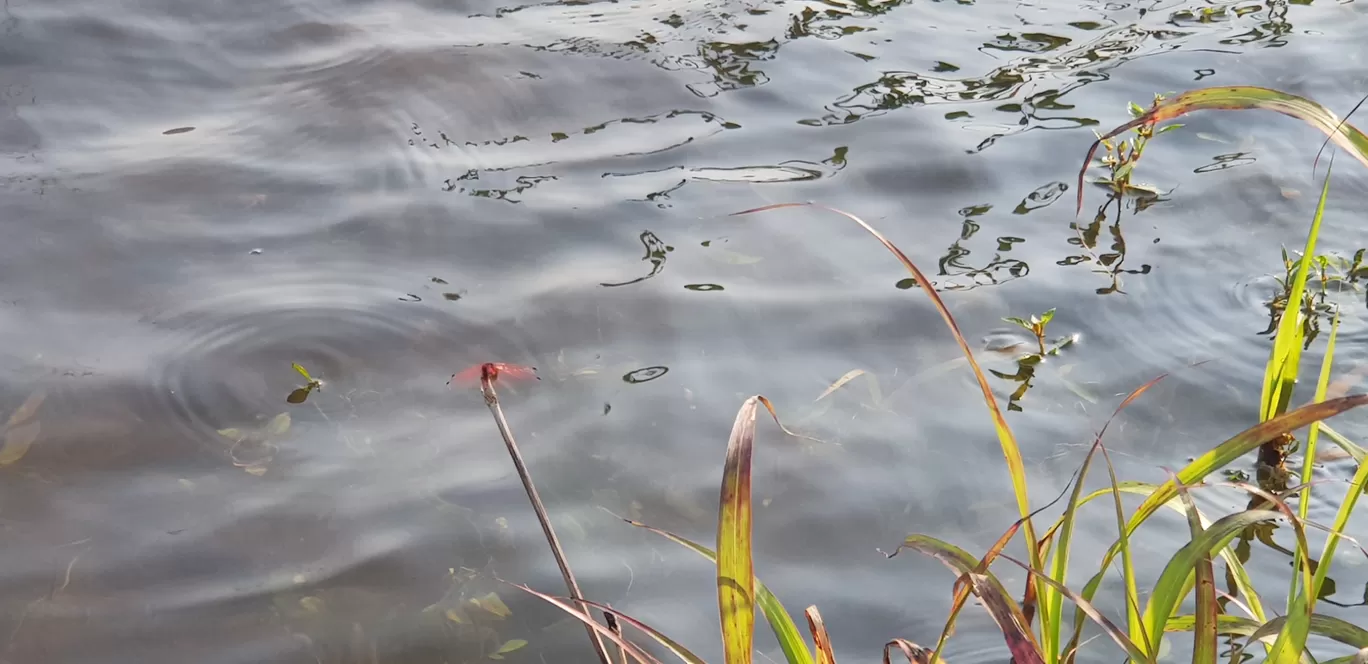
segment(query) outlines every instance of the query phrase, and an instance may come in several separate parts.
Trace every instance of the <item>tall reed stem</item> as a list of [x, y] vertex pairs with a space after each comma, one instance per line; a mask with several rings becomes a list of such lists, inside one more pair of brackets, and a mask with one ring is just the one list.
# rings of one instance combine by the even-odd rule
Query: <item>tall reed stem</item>
[[[583, 596], [570, 568], [562, 548], [550, 522], [547, 512], [541, 500], [500, 406], [493, 384], [499, 372], [493, 364], [484, 364], [481, 370], [481, 390], [511, 457], [518, 475], [530, 500], [569, 591], [570, 598], [576, 601], [587, 615], [590, 611], [590, 606], [582, 601]], [[585, 625], [594, 648], [602, 664], [612, 664], [602, 639], [594, 629]], [[609, 627], [616, 629], [616, 622], [610, 614], [608, 618]]]

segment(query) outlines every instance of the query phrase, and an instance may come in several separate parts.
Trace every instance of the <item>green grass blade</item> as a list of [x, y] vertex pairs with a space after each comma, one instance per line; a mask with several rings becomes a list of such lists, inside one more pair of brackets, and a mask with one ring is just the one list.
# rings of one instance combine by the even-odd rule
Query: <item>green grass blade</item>
[[974, 593], [997, 624], [1016, 664], [1044, 664], [1039, 647], [1032, 634], [1018, 605], [1012, 600], [996, 577], [989, 572], [977, 573], [978, 562], [974, 557], [955, 546], [925, 535], [909, 535], [898, 550], [905, 548], [917, 551], [938, 560], [955, 572], [962, 579], [967, 579]]
[[1321, 555], [1311, 583], [1312, 590], [1311, 596], [1318, 597], [1328, 573], [1340, 538], [1339, 533], [1344, 531], [1368, 480], [1368, 463], [1360, 462], [1345, 496], [1339, 507], [1328, 538]]
[[[1368, 647], [1368, 630], [1339, 618], [1327, 615], [1313, 614], [1309, 621], [1309, 630], [1313, 633], [1356, 648], [1363, 648]], [[1250, 639], [1255, 640], [1267, 637], [1282, 632], [1286, 617], [1278, 617], [1248, 632]]]
[[[815, 664], [811, 653], [790, 613], [785, 609], [778, 599], [758, 577], [755, 581], [756, 599], [757, 604], [766, 618], [779, 643], [788, 664]], [[675, 534], [628, 519], [622, 519], [631, 525], [651, 531], [694, 551], [715, 564], [717, 555], [710, 549]]]
[[1014, 435], [1009, 426], [988, 382], [958, 324], [926, 275], [895, 245], [872, 226], [857, 216], [831, 207], [812, 203], [781, 203], [735, 213], [731, 216], [736, 216], [794, 207], [817, 207], [843, 216], [859, 225], [888, 249], [902, 264], [930, 299], [950, 331], [973, 372], [994, 425], [1010, 475], [1019, 512], [1026, 521], [1024, 525], [1026, 545], [1031, 562], [1039, 569], [1043, 567], [1037, 544], [1038, 540], [1029, 516], [1031, 512], [1024, 461]]
[[1325, 423], [1322, 422], [1317, 424], [1317, 429], [1324, 433], [1333, 442], [1358, 463], [1363, 463], [1365, 459], [1368, 459], [1368, 451], [1354, 443]]
[[[1358, 394], [1306, 405], [1249, 428], [1224, 442], [1191, 462], [1178, 473], [1178, 479], [1188, 485], [1201, 482], [1204, 478], [1258, 447], [1264, 442], [1319, 421], [1368, 403], [1368, 394]], [[1127, 530], [1131, 534], [1162, 505], [1177, 496], [1174, 482], [1170, 480], [1156, 489], [1137, 509], [1128, 523]]]
[[1078, 177], [1077, 198], [1077, 214], [1081, 214], [1084, 190], [1084, 176], [1102, 142], [1137, 127], [1150, 126], [1201, 110], [1244, 110], [1259, 109], [1273, 111], [1299, 119], [1326, 134], [1335, 144], [1368, 166], [1368, 137], [1352, 125], [1343, 121], [1327, 108], [1309, 99], [1271, 89], [1251, 86], [1224, 86], [1191, 90], [1158, 102], [1143, 114], [1105, 134], [1101, 134], [1088, 151]]
[[[1063, 585], [1059, 584], [1038, 571], [1029, 568], [1026, 564], [1006, 555], [1000, 556], [1022, 568], [1041, 583], [1052, 587], [1074, 602], [1079, 611], [1091, 619], [1109, 635], [1118, 646], [1128, 653], [1133, 661], [1144, 662], [1151, 662], [1152, 658], [1148, 657], [1141, 647], [1126, 636], [1127, 635], [1104, 616], [1089, 602]], [[1067, 658], [1072, 659], [1075, 644], [1071, 644]]]
[[1330, 173], [1328, 169], [1313, 219], [1282, 317], [1279, 324], [1266, 368], [1261, 395], [1260, 420], [1266, 420], [1285, 411], [1297, 379], [1304, 340], [1304, 323], [1305, 315], [1302, 311], [1302, 304], [1319, 234], [1330, 184]]
[[[1061, 585], [1066, 585], [1070, 551], [1076, 512], [1080, 504], [1082, 490], [1093, 456], [1101, 446], [1099, 440], [1089, 451], [1081, 465], [1065, 511], [1061, 518], [1061, 526], [1051, 551], [1049, 577]], [[1063, 601], [1063, 594], [1046, 583], [1039, 588], [1038, 593], [1041, 617], [1040, 621], [1041, 643], [1044, 658], [1048, 662], [1057, 662], [1060, 656]]]
[[1149, 653], [1156, 652], [1166, 623], [1186, 594], [1184, 588], [1198, 561], [1212, 552], [1224, 547], [1236, 535], [1247, 527], [1279, 518], [1281, 514], [1268, 510], [1248, 510], [1219, 519], [1184, 546], [1170, 559], [1153, 588], [1143, 614], [1143, 618], [1149, 637]]
[[751, 664], [753, 655], [754, 605], [754, 581], [751, 536], [752, 531], [751, 468], [756, 415], [760, 398], [753, 396], [745, 401], [738, 412], [729, 441], [721, 488], [717, 542], [717, 588], [725, 661], [729, 664]]

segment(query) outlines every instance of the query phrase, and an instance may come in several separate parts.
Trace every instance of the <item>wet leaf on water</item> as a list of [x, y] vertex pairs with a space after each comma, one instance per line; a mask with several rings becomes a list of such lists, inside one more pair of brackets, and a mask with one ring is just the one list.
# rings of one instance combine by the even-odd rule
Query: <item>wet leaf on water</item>
[[659, 378], [667, 374], [670, 368], [663, 366], [653, 366], [634, 370], [625, 374], [622, 378], [623, 381], [631, 384], [637, 384], [651, 381]]
[[503, 655], [516, 651], [526, 646], [528, 642], [522, 639], [512, 639], [502, 644], [496, 652], [489, 655], [488, 658], [498, 660], [503, 659]]
[[285, 412], [278, 415], [267, 424], [264, 431], [267, 436], [278, 436], [283, 435], [290, 429], [291, 423], [291, 418], [289, 413]]
[[307, 387], [303, 387], [293, 390], [287, 397], [287, 402], [293, 404], [300, 404], [305, 402], [312, 390]]
[[162, 135], [175, 135], [187, 133], [192, 131], [196, 128], [192, 126], [186, 126], [169, 129], [164, 131]]
[[451, 608], [453, 609], [447, 609], [444, 613], [445, 617], [450, 621], [457, 624], [466, 624], [467, 620], [463, 616], [457, 609]]
[[758, 263], [764, 260], [762, 257], [754, 256], [728, 250], [720, 250], [720, 259], [727, 264], [736, 265], [749, 265]]
[[856, 378], [867, 373], [864, 369], [855, 369], [848, 372], [838, 379], [824, 390], [814, 401], [814, 403], [820, 401]]
[[491, 592], [483, 596], [470, 599], [469, 602], [489, 613], [501, 618], [507, 618], [512, 615], [511, 611], [496, 593]]
[[720, 291], [725, 290], [723, 286], [716, 284], [688, 284], [683, 287], [689, 290], [702, 292], [715, 291]]
[[231, 440], [237, 441], [244, 438], [244, 434], [239, 429], [233, 428], [227, 428], [218, 430], [217, 433], [222, 436]]
[[325, 608], [325, 602], [320, 598], [313, 596], [305, 596], [298, 601], [301, 608], [310, 613], [321, 613]]
[[39, 421], [32, 421], [16, 426], [12, 426], [6, 430], [3, 444], [0, 448], [0, 467], [11, 465], [25, 456], [41, 431], [41, 425]]
[[35, 416], [38, 409], [44, 401], [46, 397], [46, 392], [40, 389], [31, 394], [25, 402], [17, 409], [13, 412], [6, 423], [6, 427], [13, 427]]

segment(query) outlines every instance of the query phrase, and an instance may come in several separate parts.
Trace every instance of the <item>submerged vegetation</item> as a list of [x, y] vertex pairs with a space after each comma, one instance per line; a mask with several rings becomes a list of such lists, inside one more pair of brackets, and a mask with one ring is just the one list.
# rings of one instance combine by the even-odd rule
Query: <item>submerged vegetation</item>
[[[1164, 656], [1166, 634], [1191, 633], [1193, 663], [1254, 659], [1280, 664], [1304, 661], [1308, 637], [1318, 635], [1347, 646], [1337, 662], [1368, 661], [1368, 630], [1316, 610], [1341, 539], [1363, 547], [1343, 533], [1368, 477], [1363, 450], [1321, 421], [1368, 403], [1368, 394], [1345, 396], [1330, 385], [1339, 318], [1325, 296], [1328, 288], [1353, 287], [1362, 272], [1362, 250], [1350, 261], [1337, 261], [1315, 252], [1330, 188], [1328, 169], [1300, 257], [1289, 261], [1271, 312], [1276, 313], [1256, 424], [1213, 446], [1158, 485], [1118, 479], [1104, 440], [1104, 424], [1063, 494], [1045, 507], [1030, 504], [1023, 456], [996, 396], [953, 316], [926, 275], [891, 241], [855, 215], [810, 203], [776, 204], [737, 215], [811, 206], [834, 212], [861, 226], [898, 259], [938, 311], [974, 375], [1001, 446], [1021, 517], [981, 557], [927, 534], [910, 534], [888, 557], [910, 550], [939, 560], [954, 574], [954, 603], [941, 634], [930, 647], [896, 636], [882, 645], [885, 664], [898, 656], [919, 664], [938, 662], [961, 611], [972, 595], [996, 623], [1015, 664], [1071, 663], [1077, 658], [1089, 622], [1133, 662], [1154, 663]], [[757, 395], [744, 400], [732, 429], [722, 474], [715, 550], [631, 519], [626, 523], [652, 531], [703, 556], [715, 565], [722, 647], [728, 664], [752, 662], [756, 607], [774, 633], [787, 664], [835, 664], [834, 646], [816, 606], [804, 610], [809, 644], [793, 615], [755, 574], [753, 563], [751, 477], [758, 409], [763, 405], [784, 432], [791, 435], [768, 398]], [[1100, 145], [1107, 151], [1100, 163], [1109, 170], [1097, 183], [1112, 190], [1105, 207], [1124, 198], [1153, 201], [1160, 193], [1130, 180], [1151, 138], [1178, 125], [1157, 125], [1197, 110], [1270, 109], [1308, 122], [1361, 162], [1368, 164], [1368, 137], [1315, 102], [1264, 88], [1225, 87], [1194, 90], [1168, 98], [1157, 97], [1150, 109], [1132, 108], [1134, 120], [1098, 137], [1079, 176], [1078, 205], [1081, 213], [1084, 175]], [[498, 405], [492, 386], [507, 365], [485, 364], [479, 371], [481, 387], [567, 580], [568, 600], [518, 585], [585, 623], [601, 660], [652, 663], [660, 661], [621, 628], [627, 625], [687, 663], [703, 661], [664, 632], [580, 595]], [[1308, 520], [1312, 467], [1321, 433], [1360, 464], [1330, 525]], [[1136, 533], [1164, 507], [1186, 517], [1189, 540], [1169, 559], [1152, 585], [1141, 588], [1131, 546]], [[1275, 523], [1286, 523], [1295, 540], [1291, 577], [1285, 589], [1255, 588], [1238, 549], [1251, 538], [1268, 539]], [[1116, 537], [1088, 579], [1069, 578], [1078, 511], [1099, 498], [1115, 517]], [[1301, 355], [1317, 334], [1320, 317], [1329, 317], [1330, 329], [1310, 403], [1292, 408], [1293, 391], [1304, 368]], [[1249, 495], [1246, 510], [1210, 516], [1197, 508], [1192, 492], [1220, 485]], [[1023, 356], [1038, 362], [1070, 342], [1046, 338], [1054, 310], [1027, 319], [1007, 318], [1033, 335], [1037, 352]], [[1121, 578], [1125, 616], [1107, 616], [1094, 605], [1104, 580], [1113, 573]], [[1006, 566], [1026, 571], [1025, 587], [1014, 595], [994, 572]], [[1085, 492], [1085, 480], [1099, 458], [1106, 471], [1106, 488]], [[1232, 464], [1255, 453], [1258, 483], [1249, 484]], [[1136, 388], [1118, 404], [1112, 418], [1161, 380], [1162, 376]], [[1312, 551], [1308, 528], [1328, 533], [1321, 549]], [[1303, 459], [1298, 473], [1287, 466], [1287, 458], [1299, 449]], [[1020, 534], [1024, 559], [1005, 553]], [[1144, 497], [1139, 506], [1128, 511], [1122, 493]], [[1216, 589], [1218, 564], [1230, 586], [1229, 592]], [[822, 396], [861, 374], [851, 371]], [[1267, 592], [1285, 593], [1276, 610]], [[1118, 143], [1112, 140], [1128, 131], [1134, 135]], [[1302, 442], [1292, 434], [1308, 430]]]

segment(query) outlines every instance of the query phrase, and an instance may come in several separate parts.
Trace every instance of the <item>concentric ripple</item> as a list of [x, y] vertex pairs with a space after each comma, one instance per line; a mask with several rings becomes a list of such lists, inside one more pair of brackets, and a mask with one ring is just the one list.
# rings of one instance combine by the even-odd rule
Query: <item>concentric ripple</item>
[[289, 393], [305, 381], [290, 365], [298, 363], [327, 385], [376, 394], [441, 387], [443, 373], [454, 371], [465, 347], [499, 345], [494, 336], [480, 333], [483, 326], [460, 321], [453, 303], [441, 297], [442, 284], [430, 280], [426, 287], [416, 279], [403, 277], [338, 279], [341, 273], [295, 272], [270, 278], [259, 275], [218, 284], [213, 294], [196, 296], [187, 307], [153, 316], [153, 324], [169, 333], [169, 341], [157, 355], [151, 378], [159, 408], [187, 429], [193, 437], [223, 451], [218, 429], [264, 427], [269, 419], [292, 407], [286, 400]]

